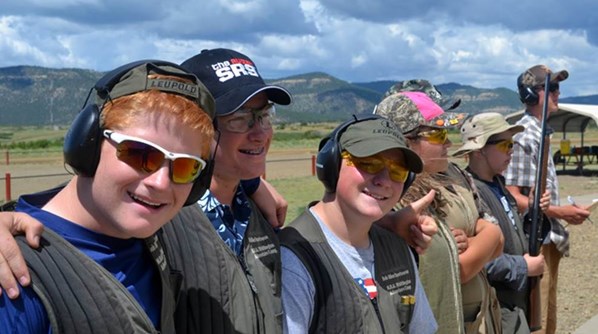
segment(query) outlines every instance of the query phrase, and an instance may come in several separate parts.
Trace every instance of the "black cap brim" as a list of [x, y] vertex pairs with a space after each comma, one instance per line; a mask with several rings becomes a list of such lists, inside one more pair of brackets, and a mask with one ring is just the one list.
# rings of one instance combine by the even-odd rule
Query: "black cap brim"
[[216, 105], [216, 116], [224, 116], [232, 113], [237, 110], [255, 95], [261, 92], [265, 92], [267, 95], [269, 100], [280, 105], [289, 105], [291, 102], [291, 94], [285, 89], [279, 86], [271, 85], [253, 84], [255, 85], [246, 85], [232, 90], [222, 95], [215, 99]]

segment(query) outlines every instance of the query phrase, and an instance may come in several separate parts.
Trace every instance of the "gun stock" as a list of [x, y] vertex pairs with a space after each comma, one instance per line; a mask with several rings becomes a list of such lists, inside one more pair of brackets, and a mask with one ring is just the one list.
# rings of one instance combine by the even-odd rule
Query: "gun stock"
[[[540, 252], [542, 223], [543, 217], [540, 207], [540, 199], [546, 188], [546, 183], [548, 160], [550, 144], [547, 131], [548, 113], [547, 109], [549, 93], [550, 73], [547, 73], [545, 80], [545, 90], [542, 113], [542, 117], [541, 140], [539, 150], [539, 165], [536, 172], [534, 195], [534, 199], [531, 211], [531, 219], [529, 241], [529, 254], [532, 256], [538, 256]], [[529, 327], [532, 332], [542, 328], [541, 300], [540, 289], [540, 281], [541, 277], [531, 277], [528, 279], [529, 295], [529, 302], [527, 318]]]

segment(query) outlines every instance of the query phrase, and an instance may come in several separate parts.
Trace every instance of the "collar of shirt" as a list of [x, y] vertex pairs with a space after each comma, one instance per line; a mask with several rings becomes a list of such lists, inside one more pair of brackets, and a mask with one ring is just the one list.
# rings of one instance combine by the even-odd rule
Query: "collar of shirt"
[[[542, 125], [539, 119], [526, 111], [521, 119], [516, 123], [519, 125], [523, 125], [527, 130], [530, 126], [534, 131], [524, 131], [525, 133], [537, 135], [538, 139], [541, 135], [541, 129]], [[547, 134], [552, 136], [554, 129], [547, 123]]]

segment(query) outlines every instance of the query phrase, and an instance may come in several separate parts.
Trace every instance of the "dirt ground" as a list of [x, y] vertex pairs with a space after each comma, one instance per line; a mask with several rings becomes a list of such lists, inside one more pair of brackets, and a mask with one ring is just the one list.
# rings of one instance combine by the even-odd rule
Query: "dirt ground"
[[[595, 224], [586, 221], [582, 226], [569, 226], [571, 245], [570, 256], [561, 262], [559, 281], [558, 304], [558, 328], [557, 333], [571, 333], [589, 319], [598, 313], [598, 300], [596, 292], [598, 288], [598, 228], [598, 209], [591, 217]], [[13, 163], [7, 166], [3, 160], [0, 164], [0, 187], [5, 188], [5, 173], [11, 173], [12, 179], [11, 195], [15, 198], [18, 194], [33, 192], [54, 186], [71, 178], [60, 163], [43, 161], [31, 161], [24, 163]], [[269, 158], [267, 173], [268, 178], [281, 178], [311, 175], [312, 169], [311, 152], [272, 152]], [[598, 199], [598, 176], [582, 176], [559, 175], [560, 191], [562, 196], [572, 195], [577, 198], [579, 204], [589, 204], [593, 198]], [[0, 194], [0, 202], [6, 201], [6, 193], [4, 189]], [[42, 177], [38, 175], [55, 175]]]
[[[567, 226], [570, 233], [570, 256], [561, 260], [559, 271], [558, 294], [557, 304], [558, 308], [557, 333], [572, 333], [585, 322], [598, 313], [598, 301], [596, 292], [598, 287], [598, 259], [596, 255], [598, 251], [598, 210], [594, 210], [590, 218], [594, 223], [587, 220], [580, 226]], [[598, 177], [558, 176], [561, 187], [560, 194], [564, 197], [570, 194], [577, 196], [579, 204], [590, 204], [593, 199], [598, 199]]]

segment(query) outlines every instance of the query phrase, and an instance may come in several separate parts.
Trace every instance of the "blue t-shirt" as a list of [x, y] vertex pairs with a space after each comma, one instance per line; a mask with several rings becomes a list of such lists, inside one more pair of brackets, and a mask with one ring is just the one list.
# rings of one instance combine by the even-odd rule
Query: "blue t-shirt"
[[501, 203], [505, 212], [509, 218], [511, 223], [515, 230], [518, 230], [514, 215], [515, 214], [512, 209], [505, 194], [499, 184], [495, 182], [490, 182], [483, 180], [482, 181], [486, 184], [496, 197]]
[[[143, 240], [137, 239], [123, 239], [115, 238], [94, 232], [46, 211], [39, 209], [57, 192], [45, 192], [36, 194], [23, 196], [19, 199], [16, 210], [27, 213], [40, 221], [48, 228], [60, 235], [89, 257], [113, 274], [116, 279], [121, 282], [134, 297], [148, 315], [155, 327], [159, 328], [161, 304], [161, 284], [159, 274]], [[16, 300], [10, 300], [4, 292], [0, 297], [0, 333], [51, 333], [50, 324], [43, 304], [31, 287], [21, 288], [21, 297]]]

